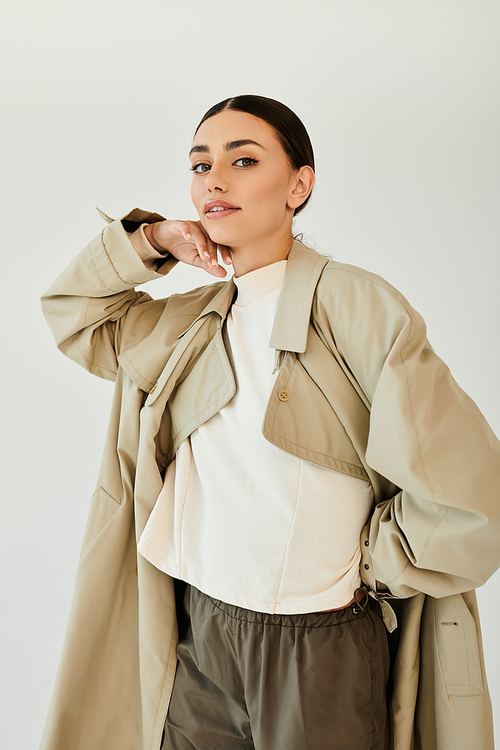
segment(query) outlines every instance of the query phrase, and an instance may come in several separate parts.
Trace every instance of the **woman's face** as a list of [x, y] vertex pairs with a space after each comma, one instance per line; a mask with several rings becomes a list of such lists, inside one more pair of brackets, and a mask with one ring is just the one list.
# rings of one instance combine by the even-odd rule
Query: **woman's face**
[[294, 209], [292, 192], [297, 171], [292, 169], [287, 157], [272, 128], [264, 121], [249, 114], [233, 110], [225, 110], [204, 122], [196, 133], [190, 155], [193, 172], [191, 196], [203, 226], [214, 243], [226, 245], [233, 249], [259, 243], [290, 232]]

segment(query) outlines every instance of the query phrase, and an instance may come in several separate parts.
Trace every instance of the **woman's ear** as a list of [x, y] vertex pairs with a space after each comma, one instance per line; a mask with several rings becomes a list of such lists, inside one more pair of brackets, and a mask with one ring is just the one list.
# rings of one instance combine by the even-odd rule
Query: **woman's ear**
[[313, 169], [308, 165], [304, 165], [295, 173], [294, 178], [287, 202], [288, 207], [295, 209], [302, 205], [309, 195], [314, 185], [315, 179], [315, 174]]

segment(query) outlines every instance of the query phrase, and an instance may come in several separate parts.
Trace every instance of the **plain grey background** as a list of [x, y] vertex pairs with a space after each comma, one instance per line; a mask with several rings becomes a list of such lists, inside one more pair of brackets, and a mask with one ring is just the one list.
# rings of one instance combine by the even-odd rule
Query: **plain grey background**
[[[6, 269], [2, 299], [3, 382], [2, 431], [2, 567], [1, 746], [12, 750], [37, 748], [60, 654], [89, 498], [93, 490], [107, 421], [112, 384], [93, 378], [58, 353], [39, 311], [39, 297], [65, 265], [103, 226], [94, 206], [117, 218], [136, 205], [176, 218], [197, 218], [189, 200], [188, 148], [195, 127], [204, 112], [218, 100], [240, 93], [257, 93], [282, 100], [302, 118], [311, 135], [317, 157], [317, 183], [310, 207], [300, 216], [296, 227], [316, 249], [380, 274], [400, 289], [427, 320], [431, 344], [449, 365], [461, 386], [473, 397], [498, 434], [500, 430], [499, 254], [500, 6], [497, 0], [418, 0], [308, 0], [177, 2], [114, 0], [20, 0], [3, 5], [0, 44], [2, 59], [2, 253]], [[479, 590], [487, 664], [498, 735], [500, 718], [499, 573]], [[202, 272], [184, 268], [148, 287], [155, 297], [210, 281]]]

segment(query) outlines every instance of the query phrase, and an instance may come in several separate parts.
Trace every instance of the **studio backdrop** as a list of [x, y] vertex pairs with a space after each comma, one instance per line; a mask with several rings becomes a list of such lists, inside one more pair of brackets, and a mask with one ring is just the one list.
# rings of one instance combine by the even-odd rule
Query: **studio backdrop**
[[[109, 413], [112, 384], [92, 377], [58, 353], [40, 312], [39, 297], [68, 262], [104, 226], [95, 206], [118, 218], [137, 205], [172, 218], [197, 218], [189, 197], [188, 149], [198, 120], [211, 105], [233, 94], [255, 93], [281, 100], [296, 112], [308, 128], [316, 153], [317, 181], [309, 207], [297, 218], [296, 229], [310, 246], [338, 260], [375, 271], [398, 288], [427, 321], [430, 342], [486, 416], [496, 433], [500, 434], [500, 294], [500, 223], [499, 150], [500, 4], [489, 0], [347, 1], [254, 0], [250, 2], [143, 0], [10, 1], [3, 7], [1, 29], [2, 81], [2, 248], [4, 286], [2, 296], [2, 568], [1, 747], [17, 750], [38, 747], [61, 649], [89, 499], [93, 491]], [[498, 573], [478, 592], [491, 694], [500, 737], [500, 648], [498, 638], [500, 578]], [[155, 298], [210, 282], [202, 271], [179, 267], [166, 279], [147, 285]]]

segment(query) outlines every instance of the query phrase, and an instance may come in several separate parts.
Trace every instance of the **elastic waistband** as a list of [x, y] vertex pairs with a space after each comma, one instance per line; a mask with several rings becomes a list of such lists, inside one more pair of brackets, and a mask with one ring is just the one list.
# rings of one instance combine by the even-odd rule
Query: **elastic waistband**
[[215, 599], [205, 594], [194, 587], [190, 588], [200, 597], [210, 601], [212, 605], [232, 619], [251, 624], [297, 628], [311, 628], [328, 627], [341, 624], [362, 618], [372, 607], [371, 599], [366, 594], [364, 600], [360, 603], [350, 605], [343, 609], [327, 612], [292, 614], [275, 614], [253, 611]]

